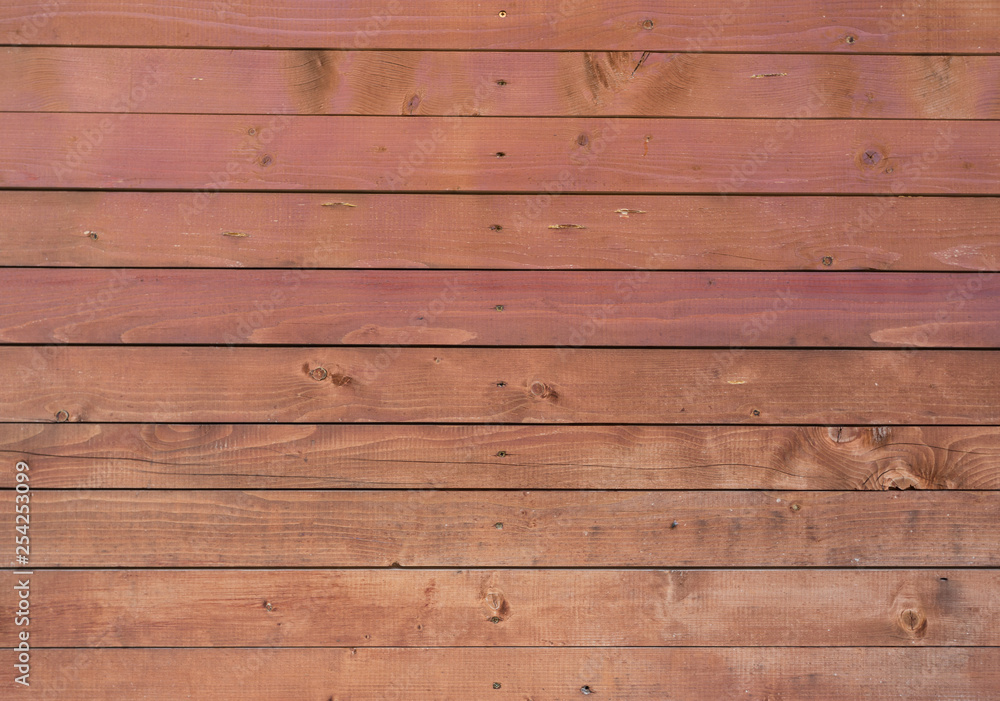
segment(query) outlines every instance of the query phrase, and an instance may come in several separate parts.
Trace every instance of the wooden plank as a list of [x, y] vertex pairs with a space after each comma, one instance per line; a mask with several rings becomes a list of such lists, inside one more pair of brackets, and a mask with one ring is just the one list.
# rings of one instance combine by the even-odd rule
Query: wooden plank
[[175, 46], [443, 49], [639, 50], [908, 53], [996, 53], [1000, 7], [996, 0], [969, 0], [960, 4], [938, 0], [878, 7], [862, 0], [803, 4], [792, 0], [777, 0], [764, 7], [745, 1], [712, 0], [694, 7], [680, 0], [662, 0], [581, 2], [577, 0], [510, 0], [504, 3], [469, 3], [458, 0], [423, 0], [416, 9], [402, 0], [340, 0], [334, 7], [316, 0], [271, 0], [265, 13], [251, 0], [186, 0], [166, 4], [145, 1], [123, 5], [116, 0], [9, 0], [0, 11], [0, 34], [11, 44]]
[[[39, 490], [31, 494], [30, 563], [32, 567], [386, 567], [397, 564], [406, 567], [840, 567], [850, 566], [940, 567], [1000, 565], [1000, 503], [993, 492], [942, 492], [576, 491], [305, 491]], [[5, 490], [2, 503], [13, 514], [15, 491]]]
[[[475, 570], [471, 571], [351, 570], [214, 571], [154, 570], [128, 571], [38, 571], [32, 575], [31, 635], [38, 647], [247, 647], [598, 646], [997, 646], [1000, 635], [985, 612], [1000, 608], [1000, 572], [987, 570], [821, 571]], [[3, 597], [7, 610], [15, 610], [17, 592], [5, 586]]]
[[[0, 238], [5, 244], [0, 266], [37, 266], [338, 268], [342, 267], [694, 269], [933, 270], [1000, 270], [1000, 198], [829, 197], [603, 196], [574, 195], [546, 196], [352, 194], [349, 198], [310, 193], [223, 193], [193, 197], [188, 193], [0, 191]], [[583, 228], [559, 229], [565, 223]]]
[[[995, 427], [911, 427], [547, 426], [322, 425], [0, 424], [0, 451], [11, 461], [29, 462], [32, 488], [262, 489], [269, 488], [480, 488], [486, 485], [499, 489], [745, 489], [821, 490], [922, 489], [1000, 489], [1000, 430]], [[0, 487], [15, 487], [13, 470], [0, 472]]]
[[16, 113], [1, 113], [0, 132], [7, 135], [9, 146], [0, 153], [0, 187], [14, 188], [194, 189], [206, 194], [219, 190], [413, 191], [727, 193], [1000, 194], [1000, 121], [854, 120], [766, 120], [567, 118], [556, 120], [480, 117], [433, 117], [406, 119], [397, 117], [97, 114], [38, 113], [27, 119]]
[[813, 54], [734, 54], [621, 52], [585, 53], [386, 51], [306, 51], [121, 49], [22, 46], [0, 49], [0, 111], [295, 114], [543, 116], [634, 116], [779, 118], [793, 116], [802, 109], [822, 118], [1000, 119], [1000, 97], [993, 77], [1000, 71], [1000, 58], [993, 56], [897, 56]]
[[844, 347], [1000, 347], [1000, 275], [831, 273], [755, 273], [516, 271], [318, 271], [76, 270], [0, 269], [0, 287], [9, 291], [0, 302], [0, 342], [13, 343], [300, 345], [320, 344], [387, 345], [393, 344], [676, 347], [741, 345], [751, 347], [803, 346]]
[[739, 347], [714, 350], [587, 349], [488, 349], [385, 346], [380, 348], [284, 348], [49, 346], [0, 347], [0, 421], [173, 422], [261, 422], [644, 423], [948, 424], [989, 425], [1000, 423], [1000, 353], [989, 351], [752, 350]]
[[276, 699], [350, 699], [354, 701], [469, 701], [473, 699], [531, 699], [535, 701], [556, 701], [579, 697], [585, 688], [596, 697], [645, 701], [680, 698], [690, 701], [713, 701], [736, 698], [883, 701], [891, 695], [914, 701], [993, 701], [1000, 678], [1000, 652], [997, 648], [951, 649], [848, 648], [842, 649], [752, 648], [572, 649], [385, 649], [346, 648], [324, 649], [262, 649], [162, 650], [39, 650], [32, 653], [31, 690], [19, 694], [26, 697], [35, 693], [68, 701], [118, 701], [124, 697], [168, 701], [180, 698], [207, 701], [230, 697], [236, 688], [242, 701], [272, 701]]

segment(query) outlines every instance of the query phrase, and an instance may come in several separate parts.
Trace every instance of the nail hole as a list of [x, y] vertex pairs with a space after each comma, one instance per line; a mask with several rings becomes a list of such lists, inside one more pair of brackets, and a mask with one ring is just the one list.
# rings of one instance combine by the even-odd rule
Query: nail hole
[[496, 305], [495, 308], [496, 311], [504, 311], [504, 305], [500, 304], [501, 305]]
[[492, 686], [494, 690], [495, 689], [499, 689], [501, 688], [501, 684], [498, 682], [494, 682]]
[[670, 528], [673, 529], [677, 528], [678, 524], [679, 523], [675, 520], [674, 520], [671, 525]]
[[498, 457], [506, 457], [508, 452], [501, 450], [496, 453], [497, 458]]
[[504, 381], [498, 381], [496, 384], [496, 386], [501, 388], [506, 386], [507, 383]]
[[652, 30], [654, 26], [654, 24], [652, 20], [651, 19], [647, 19], [642, 23], [642, 27], [646, 30]]
[[848, 44], [852, 44], [856, 42], [856, 37], [852, 35], [847, 35], [845, 39], [845, 40]]
[[256, 135], [257, 132], [255, 128], [251, 127], [246, 131], [248, 135], [252, 136]]
[[791, 505], [791, 510], [798, 512], [801, 508], [801, 506], [800, 505], [796, 503]]
[[503, 229], [502, 225], [496, 224], [489, 226], [490, 230], [496, 231], [500, 231]]
[[760, 411], [756, 409], [755, 409], [751, 412], [753, 416], [758, 417], [760, 416]]
[[582, 694], [587, 695], [594, 693], [589, 685], [585, 685], [580, 688]]
[[941, 577], [940, 580], [941, 581], [947, 582], [948, 580], [948, 578], [946, 577]]
[[[499, 16], [499, 17], [503, 18], [507, 16], [507, 12], [504, 10], [502, 10], [498, 12]], [[499, 685], [495, 685], [495, 688], [499, 688]]]
[[502, 152], [496, 152], [496, 154], [495, 154], [497, 158], [504, 158], [506, 155], [506, 153], [501, 151]]
[[833, 258], [830, 256], [826, 256], [822, 258], [822, 264], [827, 267], [832, 266], [833, 262]]
[[269, 602], [265, 602], [264, 604], [264, 608], [269, 612], [273, 611], [273, 605]]
[[505, 86], [507, 85], [507, 81], [500, 79], [501, 80], [497, 80], [496, 83], [499, 86]]
[[87, 236], [91, 239], [93, 240], [97, 240], [98, 238], [98, 233], [95, 231], [88, 231], [84, 233]]
[[498, 530], [503, 530], [504, 527], [502, 522], [498, 522], [494, 524], [494, 528]]

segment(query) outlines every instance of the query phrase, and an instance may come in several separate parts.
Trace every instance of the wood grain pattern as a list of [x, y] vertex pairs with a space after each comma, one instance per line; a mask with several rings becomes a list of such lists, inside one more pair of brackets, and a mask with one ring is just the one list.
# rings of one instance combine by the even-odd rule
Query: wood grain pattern
[[794, 0], [776, 0], [765, 7], [744, 1], [711, 0], [694, 7], [682, 0], [603, 0], [586, 3], [576, 0], [519, 0], [471, 6], [460, 0], [423, 0], [415, 7], [401, 0], [342, 0], [334, 7], [316, 0], [272, 0], [262, 13], [252, 0], [182, 0], [165, 5], [151, 0], [137, 0], [126, 7], [116, 0], [9, 0], [0, 11], [0, 32], [8, 43], [78, 45], [448, 49], [639, 50], [909, 53], [996, 53], [998, 0], [969, 0], [960, 4], [939, 0], [882, 7], [860, 0], [803, 4]]
[[377, 348], [261, 348], [57, 346], [19, 347], [0, 347], [0, 421], [173, 422], [278, 422], [669, 423], [952, 424], [991, 425], [1000, 423], [1000, 353], [989, 351], [752, 350], [738, 347], [718, 350], [588, 349], [502, 349], [385, 347]]
[[[0, 424], [0, 451], [9, 459], [29, 462], [32, 488], [150, 488], [154, 489], [367, 488], [622, 489], [780, 489], [784, 490], [959, 489], [1000, 489], [1000, 430], [995, 427], [916, 427], [550, 426], [320, 425]], [[15, 487], [12, 471], [0, 471], [0, 487]]]
[[[801, 270], [1000, 270], [1000, 198], [673, 196], [613, 195], [510, 196], [470, 195], [352, 194], [348, 197], [302, 193], [224, 193], [191, 197], [190, 193], [0, 191], [0, 239], [6, 243], [0, 265], [30, 266], [362, 268], [543, 268]], [[557, 228], [568, 223], [582, 228]]]
[[522, 52], [350, 51], [299, 51], [118, 49], [25, 46], [0, 49], [0, 111], [288, 114], [539, 116], [633, 116], [782, 118], [807, 110], [813, 118], [1000, 119], [1000, 92], [993, 77], [1000, 71], [1000, 58], [993, 56], [912, 56], [607, 52], [540, 53]]
[[[35, 571], [31, 583], [40, 593], [32, 607], [31, 633], [41, 647], [208, 647], [639, 646], [997, 646], [1000, 638], [988, 612], [1000, 609], [1000, 572], [979, 570], [842, 571], [695, 571], [513, 570], [434, 571], [378, 570], [189, 571], [177, 570], [93, 571]], [[2, 591], [6, 608], [13, 611], [15, 593], [9, 586]]]
[[265, 271], [47, 270], [0, 268], [0, 287], [9, 291], [0, 302], [0, 342], [13, 343], [300, 345], [479, 345], [688, 347], [692, 346], [921, 347], [970, 348], [1000, 346], [1000, 275], [829, 273], [752, 273], [517, 271], [494, 272], [378, 271]]
[[[406, 567], [854, 567], [995, 567], [1000, 565], [1000, 503], [992, 492], [941, 492], [575, 491], [299, 491], [45, 490], [31, 494], [31, 563], [33, 567], [386, 567], [397, 564]], [[14, 493], [6, 490], [1, 501], [10, 514], [14, 512]]]
[[91, 650], [39, 650], [34, 657], [39, 667], [55, 673], [37, 684], [39, 692], [69, 701], [119, 701], [123, 696], [164, 701], [180, 698], [202, 701], [230, 698], [236, 688], [242, 701], [272, 701], [276, 699], [350, 699], [354, 701], [465, 701], [487, 699], [524, 699], [556, 701], [578, 697], [586, 686], [598, 698], [662, 701], [665, 697], [697, 701], [744, 698], [807, 698], [813, 701], [883, 701], [891, 695], [914, 701], [993, 701], [1000, 678], [1000, 652], [997, 648], [951, 649], [850, 648], [844, 649], [750, 648], [625, 649], [393, 649], [337, 648], [333, 649]]
[[210, 193], [218, 190], [407, 191], [721, 193], [1000, 194], [1000, 121], [852, 120], [736, 120], [577, 118], [550, 120], [484, 117], [431, 117], [407, 120], [398, 117], [96, 114], [37, 113], [29, 121], [16, 113], [0, 113], [0, 133], [6, 133], [9, 146], [0, 153], [0, 187], [14, 188], [190, 189]]

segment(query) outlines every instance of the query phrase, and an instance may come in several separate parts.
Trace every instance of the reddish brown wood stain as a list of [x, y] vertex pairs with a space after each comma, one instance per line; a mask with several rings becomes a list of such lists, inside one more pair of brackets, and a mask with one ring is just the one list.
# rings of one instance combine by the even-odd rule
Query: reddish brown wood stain
[[[0, 510], [30, 509], [30, 553], [0, 588], [0, 607], [13, 613], [30, 578], [30, 627], [0, 616], [1, 698], [376, 701], [751, 699], [755, 701], [996, 700], [1000, 452], [1000, 0], [897, 2], [502, 1], [244, 0], [10, 0], [0, 13], [0, 463]], [[13, 647], [29, 632], [30, 688], [16, 683]]]

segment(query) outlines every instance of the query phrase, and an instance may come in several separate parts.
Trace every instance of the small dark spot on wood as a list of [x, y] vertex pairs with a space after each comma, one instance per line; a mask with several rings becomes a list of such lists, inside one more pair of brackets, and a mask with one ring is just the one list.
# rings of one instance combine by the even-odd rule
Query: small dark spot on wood
[[678, 525], [678, 521], [674, 520], [671, 525], [670, 528], [673, 529], [677, 528], [679, 524]]
[[437, 364], [441, 363], [441, 360], [443, 360], [439, 357], [435, 357], [433, 361]]
[[761, 415], [760, 411], [756, 409], [755, 409], [751, 412], [753, 416], [758, 417]]
[[98, 238], [98, 233], [95, 231], [88, 231], [84, 233], [88, 237], [93, 240], [97, 240]]
[[498, 682], [494, 682], [492, 686], [493, 686], [493, 689], [499, 689], [501, 688], [501, 684]]
[[846, 35], [845, 40], [848, 44], [852, 44], [856, 42], [856, 37], [852, 35]]
[[252, 136], [256, 135], [257, 131], [254, 127], [250, 127], [249, 129], [248, 127], [247, 134], [251, 136]]
[[832, 266], [833, 262], [833, 258], [830, 256], [824, 256], [822, 259], [822, 264], [827, 267], [828, 267]]
[[652, 30], [654, 26], [654, 22], [650, 19], [646, 19], [642, 24], [643, 29], [648, 30]]
[[506, 153], [501, 151], [500, 152], [496, 152], [495, 156], [498, 158], [504, 158], [506, 155]]
[[501, 231], [503, 228], [503, 226], [498, 224], [494, 224], [489, 227], [491, 231]]
[[589, 695], [593, 693], [592, 689], [589, 685], [585, 685], [581, 687], [581, 693], [585, 695]]
[[273, 605], [269, 602], [265, 601], [263, 605], [265, 609], [269, 612], [272, 612], [274, 609]]
[[498, 530], [503, 530], [504, 527], [502, 522], [497, 522], [494, 524], [494, 528]]
[[797, 503], [793, 503], [790, 508], [791, 508], [791, 510], [796, 512], [800, 510], [801, 510], [801, 506]]
[[497, 85], [502, 87], [507, 85], [507, 81], [502, 79], [496, 81]]
[[497, 624], [501, 622], [501, 618], [497, 616], [494, 616], [489, 619], [491, 623]]
[[272, 155], [265, 154], [260, 158], [259, 162], [262, 167], [268, 167], [273, 161]]
[[496, 384], [497, 387], [502, 388], [506, 386], [507, 384], [506, 382], [501, 380], [502, 381], [498, 381]]
[[500, 304], [496, 305], [495, 306], [495, 310], [498, 311], [504, 311], [505, 308], [504, 305]]
[[947, 582], [948, 580], [948, 578], [946, 577], [941, 577], [939, 581]]
[[508, 452], [501, 450], [496, 453], [497, 458], [498, 457], [506, 457]]
[[589, 137], [585, 134], [580, 134], [577, 138], [576, 142], [580, 147], [586, 146], [589, 142]]
[[331, 380], [334, 385], [341, 386], [345, 386], [350, 384], [353, 382], [353, 378], [347, 375], [337, 373], [330, 376]]

